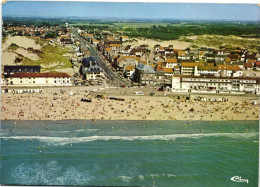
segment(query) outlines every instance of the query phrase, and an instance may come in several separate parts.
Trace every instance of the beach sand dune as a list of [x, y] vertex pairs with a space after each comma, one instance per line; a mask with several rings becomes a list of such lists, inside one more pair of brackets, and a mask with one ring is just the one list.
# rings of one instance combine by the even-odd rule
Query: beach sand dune
[[[32, 60], [38, 60], [39, 58], [39, 56], [38, 55], [31, 52], [29, 52], [25, 49], [31, 48], [36, 49], [41, 49], [41, 45], [37, 44], [36, 44], [35, 40], [24, 36], [8, 36], [4, 44], [2, 44], [2, 48], [1, 67], [2, 71], [5, 65], [20, 65], [19, 63], [15, 63], [15, 59], [20, 55], [24, 57], [26, 57]], [[8, 47], [13, 43], [14, 43], [18, 45], [19, 46], [14, 52], [8, 51]]]
[[170, 45], [174, 45], [172, 46], [176, 49], [185, 49], [189, 47], [191, 43], [182, 41], [175, 40], [163, 41], [147, 39], [143, 39], [137, 38], [135, 42], [127, 42], [126, 45], [131, 45], [135, 47], [135, 46], [139, 46], [143, 44], [147, 44], [149, 49], [152, 50], [154, 49], [154, 46], [158, 44], [164, 47], [168, 47]]
[[13, 52], [4, 52], [2, 53], [1, 62], [1, 66], [3, 67], [5, 65], [18, 65], [15, 63], [15, 59], [19, 56]]
[[23, 48], [18, 48], [17, 50], [16, 48], [16, 53], [20, 54], [35, 61], [35, 60], [39, 60], [40, 59], [38, 55], [33, 53], [29, 52]]
[[21, 47], [25, 48], [29, 48], [30, 47], [34, 49], [41, 49], [41, 45], [36, 43], [35, 40], [25, 36], [8, 36], [5, 42], [2, 46], [2, 51], [6, 50], [12, 43], [14, 43]]

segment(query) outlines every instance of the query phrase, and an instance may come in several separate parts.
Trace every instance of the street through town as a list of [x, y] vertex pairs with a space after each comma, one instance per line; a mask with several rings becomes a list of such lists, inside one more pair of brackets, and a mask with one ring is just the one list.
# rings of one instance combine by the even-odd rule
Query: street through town
[[111, 82], [107, 84], [116, 85], [122, 85], [129, 86], [131, 83], [125, 79], [120, 78], [116, 73], [112, 71], [110, 67], [105, 63], [98, 53], [98, 51], [85, 39], [78, 35], [78, 33], [74, 30], [72, 30], [74, 35], [75, 35], [75, 38], [79, 40], [83, 45], [87, 47], [91, 54], [91, 56], [95, 58], [99, 66], [101, 66], [104, 71], [105, 75], [108, 77]]

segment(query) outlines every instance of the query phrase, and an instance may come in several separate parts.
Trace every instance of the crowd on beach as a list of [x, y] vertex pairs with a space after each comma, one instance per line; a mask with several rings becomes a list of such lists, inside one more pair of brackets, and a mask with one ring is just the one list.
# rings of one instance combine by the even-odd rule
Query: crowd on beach
[[[25, 93], [21, 94], [9, 93], [5, 93], [1, 95], [1, 110], [2, 120], [6, 119], [25, 120], [52, 120], [75, 119], [90, 119], [94, 120], [99, 119], [110, 120], [108, 119], [123, 120], [259, 120], [259, 105], [253, 105], [250, 98], [242, 97], [231, 98], [226, 102], [199, 101], [193, 99], [184, 101], [163, 96], [132, 96], [122, 89], [112, 89], [110, 90], [114, 97], [121, 98], [119, 99], [110, 99], [109, 97], [101, 98], [97, 98], [97, 93], [86, 94], [86, 90], [77, 90], [72, 88], [67, 90], [57, 89], [43, 89], [42, 93]], [[90, 100], [92, 102], [81, 102], [82, 98]], [[109, 93], [109, 90], [105, 92]]]

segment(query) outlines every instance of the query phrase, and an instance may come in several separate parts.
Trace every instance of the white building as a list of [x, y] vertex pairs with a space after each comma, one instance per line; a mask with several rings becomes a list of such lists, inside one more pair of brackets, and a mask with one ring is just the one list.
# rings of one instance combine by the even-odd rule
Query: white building
[[178, 65], [177, 63], [177, 59], [175, 58], [167, 58], [166, 61], [166, 68], [173, 68]]
[[85, 68], [86, 74], [86, 80], [95, 80], [99, 78], [103, 78], [104, 76], [104, 74], [102, 68], [96, 64], [87, 68]]
[[214, 66], [198, 66], [195, 76], [219, 76], [219, 72], [218, 67]]
[[11, 75], [6, 79], [6, 83], [7, 85], [22, 86], [71, 86], [70, 77], [67, 73], [15, 73]]
[[248, 92], [256, 94], [260, 94], [260, 78], [242, 77], [231, 78], [217, 77], [198, 77], [192, 76], [194, 77], [188, 76], [175, 76], [173, 77], [172, 78], [172, 91], [175, 92], [181, 91], [182, 92], [191, 92], [195, 91], [200, 92], [212, 92], [233, 91], [244, 92]]
[[235, 65], [234, 66], [230, 65], [218, 65], [219, 72], [220, 76], [225, 77], [242, 77], [243, 73], [243, 71], [239, 66]]

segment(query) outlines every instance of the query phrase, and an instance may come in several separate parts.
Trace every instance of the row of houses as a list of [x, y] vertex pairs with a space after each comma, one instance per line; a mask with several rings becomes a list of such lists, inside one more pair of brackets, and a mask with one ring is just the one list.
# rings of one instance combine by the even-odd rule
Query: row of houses
[[155, 55], [163, 57], [176, 57], [177, 59], [184, 60], [189, 60], [204, 61], [210, 63], [214, 63], [219, 64], [237, 62], [249, 63], [253, 63], [257, 61], [260, 61], [260, 54], [258, 53], [250, 52], [246, 49], [221, 49], [217, 50], [212, 48], [202, 48], [194, 50], [192, 50], [188, 48], [184, 50], [176, 49], [175, 50], [171, 44], [167, 47], [157, 45], [153, 48], [155, 48]]
[[12, 33], [16, 35], [29, 36], [40, 38], [45, 38], [50, 33], [56, 33], [59, 35], [64, 35], [66, 34], [66, 30], [65, 32], [64, 29], [59, 26], [44, 26], [40, 27], [36, 26], [28, 26], [24, 25], [22, 26], [17, 26], [15, 27], [11, 26], [7, 26], [3, 27], [3, 32], [8, 32], [12, 31]]

